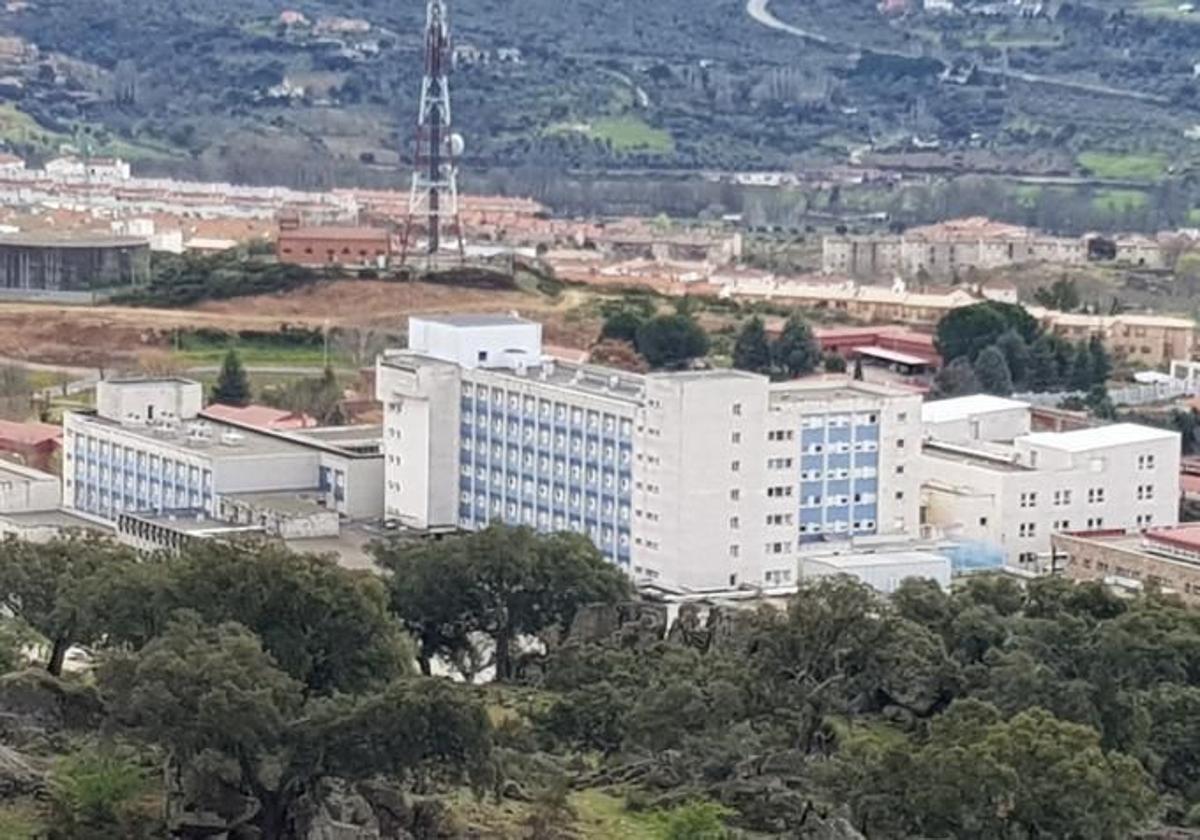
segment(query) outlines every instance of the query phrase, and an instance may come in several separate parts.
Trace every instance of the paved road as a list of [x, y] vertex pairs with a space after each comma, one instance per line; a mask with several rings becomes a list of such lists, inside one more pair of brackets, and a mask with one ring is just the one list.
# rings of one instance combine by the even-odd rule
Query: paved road
[[[1129, 99], [1160, 104], [1168, 104], [1170, 100], [1166, 96], [1037, 74], [990, 65], [980, 64], [979, 68], [982, 72], [1032, 84], [1055, 87], [1104, 96]], [[747, 0], [746, 12], [757, 22], [769, 28], [779, 31], [832, 48], [847, 51], [869, 51], [879, 54], [907, 58], [913, 57], [906, 53], [873, 47], [855, 42], [835, 39], [782, 21], [772, 13], [769, 7], [771, 0]]]

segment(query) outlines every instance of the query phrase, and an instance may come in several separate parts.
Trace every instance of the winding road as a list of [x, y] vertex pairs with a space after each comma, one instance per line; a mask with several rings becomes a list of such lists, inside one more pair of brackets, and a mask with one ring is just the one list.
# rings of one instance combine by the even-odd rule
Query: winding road
[[[988, 74], [1031, 84], [1054, 87], [1102, 96], [1128, 99], [1157, 104], [1169, 104], [1170, 99], [1161, 95], [1031, 73], [998, 66], [980, 64], [979, 70]], [[747, 0], [746, 11], [749, 16], [763, 26], [834, 49], [850, 52], [870, 51], [877, 54], [903, 58], [912, 58], [908, 54], [892, 50], [877, 48], [855, 42], [839, 40], [790, 24], [778, 18], [769, 8], [771, 0]]]

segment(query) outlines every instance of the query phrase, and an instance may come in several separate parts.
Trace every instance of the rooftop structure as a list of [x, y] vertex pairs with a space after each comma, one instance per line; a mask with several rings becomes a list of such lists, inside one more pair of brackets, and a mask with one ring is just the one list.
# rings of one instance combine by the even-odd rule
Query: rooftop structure
[[950, 557], [931, 551], [897, 551], [880, 553], [860, 552], [841, 554], [825, 554], [800, 558], [800, 574], [802, 581], [840, 575], [852, 576], [885, 594], [893, 594], [905, 580], [912, 578], [928, 579], [937, 582], [944, 590], [950, 587], [952, 570]]
[[873, 534], [905, 535], [917, 528], [918, 477], [906, 467], [919, 446], [919, 394], [838, 377], [775, 384], [758, 375], [730, 370], [635, 374], [595, 366], [564, 364], [542, 356], [538, 325], [516, 318], [414, 318], [409, 331], [414, 348], [382, 356], [376, 377], [379, 400], [385, 405], [386, 515], [414, 528], [447, 527], [479, 528], [493, 521], [587, 534], [605, 555], [638, 579], [693, 590], [794, 584], [798, 548]]

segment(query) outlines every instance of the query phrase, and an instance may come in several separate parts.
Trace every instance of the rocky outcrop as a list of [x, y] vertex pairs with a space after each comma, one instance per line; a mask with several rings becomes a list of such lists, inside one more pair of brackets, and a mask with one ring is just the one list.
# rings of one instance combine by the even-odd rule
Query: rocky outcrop
[[46, 774], [35, 766], [32, 760], [10, 748], [0, 745], [0, 801], [17, 797], [29, 796], [41, 793], [45, 786]]
[[38, 668], [0, 676], [0, 742], [24, 748], [42, 746], [50, 747], [57, 737], [68, 731], [93, 730], [99, 726], [103, 716], [103, 707], [97, 693], [93, 688], [58, 679]]
[[596, 604], [581, 608], [576, 614], [566, 639], [568, 643], [584, 644], [604, 642], [619, 639], [623, 645], [635, 647], [648, 646], [663, 640], [666, 636], [668, 615], [666, 605], [638, 602], [624, 602], [616, 604]]

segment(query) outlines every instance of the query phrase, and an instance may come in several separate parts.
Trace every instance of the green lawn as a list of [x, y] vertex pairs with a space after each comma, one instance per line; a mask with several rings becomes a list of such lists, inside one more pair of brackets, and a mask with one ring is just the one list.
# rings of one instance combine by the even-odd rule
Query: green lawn
[[1094, 151], [1078, 154], [1077, 161], [1080, 166], [1097, 178], [1138, 181], [1157, 181], [1165, 174], [1168, 163], [1167, 155], [1160, 153], [1125, 153]]
[[1118, 213], [1142, 209], [1148, 202], [1148, 196], [1143, 192], [1138, 190], [1122, 189], [1105, 189], [1097, 191], [1092, 200], [1093, 207], [1101, 212]]
[[563, 123], [552, 126], [546, 131], [550, 134], [576, 132], [596, 139], [608, 141], [617, 152], [644, 151], [666, 154], [673, 153], [675, 146], [674, 141], [669, 132], [652, 127], [639, 117], [625, 115], [613, 117], [603, 117], [584, 123]]

